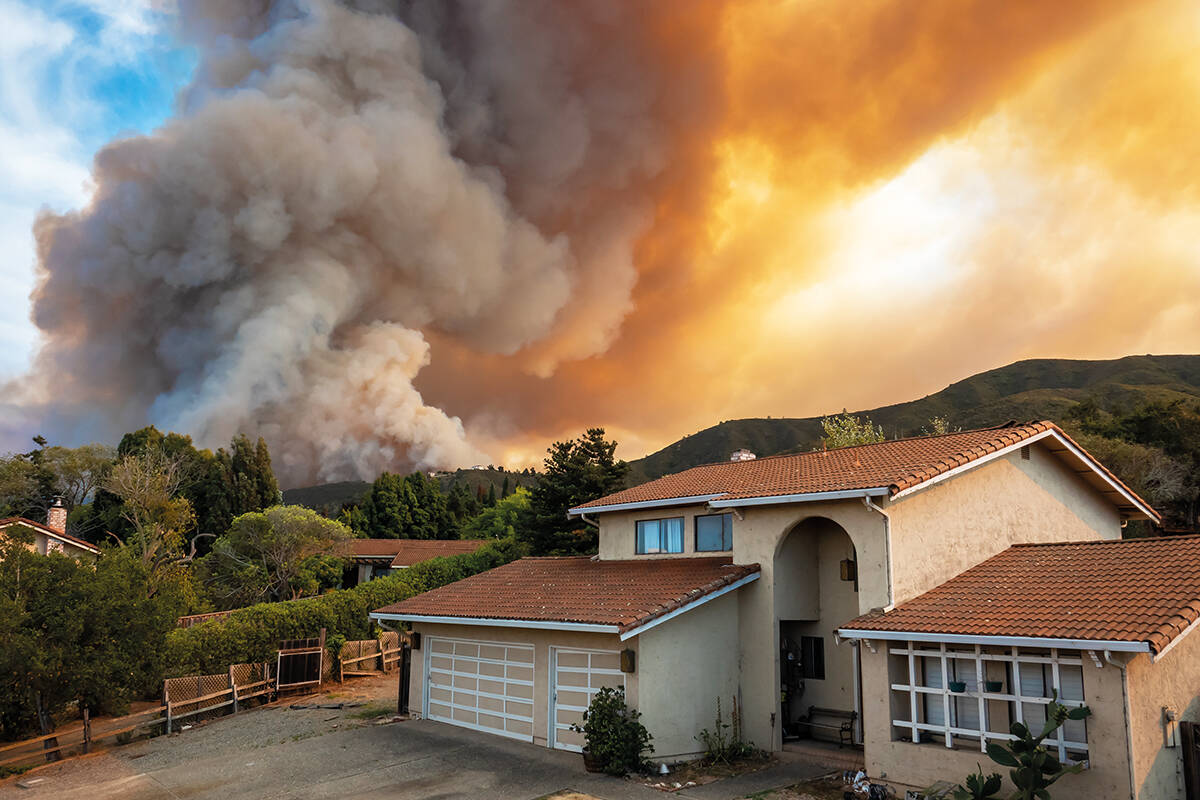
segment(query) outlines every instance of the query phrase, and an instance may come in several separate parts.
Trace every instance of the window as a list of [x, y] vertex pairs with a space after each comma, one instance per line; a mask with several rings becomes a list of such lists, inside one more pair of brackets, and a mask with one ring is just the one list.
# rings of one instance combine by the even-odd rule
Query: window
[[641, 554], [670, 553], [683, 553], [683, 539], [684, 521], [682, 517], [653, 520], [641, 520], [636, 523], [636, 553]]
[[695, 517], [695, 551], [700, 552], [727, 551], [732, 550], [732, 514], [706, 515]]
[[824, 649], [824, 638], [817, 636], [801, 636], [801, 663], [804, 679], [825, 679]]
[[[1082, 652], [1049, 649], [952, 646], [911, 642], [889, 649], [894, 737], [918, 742], [935, 740], [951, 748], [965, 745], [985, 751], [987, 742], [1013, 740], [1009, 730], [1012, 722], [1021, 721], [1036, 731], [1044, 724], [1049, 703], [1056, 689], [1060, 703], [1069, 707], [1084, 704]], [[1088, 759], [1086, 720], [1070, 720], [1044, 743], [1048, 748], [1057, 749], [1058, 760], [1070, 763]]]

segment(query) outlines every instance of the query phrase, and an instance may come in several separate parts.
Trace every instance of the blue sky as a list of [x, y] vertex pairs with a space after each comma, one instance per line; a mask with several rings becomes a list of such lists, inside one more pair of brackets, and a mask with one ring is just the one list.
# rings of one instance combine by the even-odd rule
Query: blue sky
[[35, 256], [30, 225], [43, 205], [60, 212], [87, 203], [90, 162], [95, 152], [114, 137], [151, 131], [172, 113], [176, 91], [187, 82], [195, 66], [195, 53], [176, 44], [171, 34], [172, 19], [163, 0], [0, 0], [0, 161], [0, 294], [6, 309], [0, 316], [0, 380], [25, 371], [37, 336], [30, 320], [28, 295], [33, 285]]

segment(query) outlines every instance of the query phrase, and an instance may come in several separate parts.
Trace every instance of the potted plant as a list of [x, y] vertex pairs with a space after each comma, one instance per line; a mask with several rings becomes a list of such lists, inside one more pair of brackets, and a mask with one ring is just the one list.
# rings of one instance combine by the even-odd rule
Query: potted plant
[[966, 691], [966, 681], [950, 681], [948, 685], [951, 692], [956, 693], [962, 693]]
[[985, 683], [985, 690], [989, 693], [999, 693], [1003, 691], [1003, 681], [999, 680], [987, 680]]
[[624, 689], [600, 688], [583, 714], [582, 725], [572, 725], [571, 729], [584, 735], [583, 761], [587, 771], [620, 775], [643, 770], [649, 765], [645, 754], [652, 753], [651, 736], [639, 721], [640, 713], [626, 705]]

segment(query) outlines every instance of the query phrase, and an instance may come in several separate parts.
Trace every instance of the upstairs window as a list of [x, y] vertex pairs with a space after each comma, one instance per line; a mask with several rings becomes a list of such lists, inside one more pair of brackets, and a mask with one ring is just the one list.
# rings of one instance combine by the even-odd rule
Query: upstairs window
[[641, 520], [636, 523], [636, 552], [640, 554], [683, 553], [683, 539], [684, 521], [682, 517], [664, 519], [650, 520]]
[[733, 546], [732, 535], [732, 514], [724, 514], [699, 516], [695, 517], [695, 551], [700, 552], [731, 551]]

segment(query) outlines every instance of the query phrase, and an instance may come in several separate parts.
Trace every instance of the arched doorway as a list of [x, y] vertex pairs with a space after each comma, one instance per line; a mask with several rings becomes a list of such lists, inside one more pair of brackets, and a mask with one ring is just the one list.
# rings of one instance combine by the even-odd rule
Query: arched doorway
[[[841, 738], [836, 726], [857, 710], [855, 671], [857, 666], [851, 646], [835, 646], [836, 627], [859, 614], [857, 562], [854, 544], [844, 528], [826, 517], [810, 517], [795, 525], [781, 541], [774, 562], [775, 605], [778, 622], [780, 653], [780, 715], [784, 736], [806, 735], [837, 740]], [[818, 728], [797, 724], [813, 707], [846, 714], [844, 718], [825, 713], [822, 724], [835, 726]]]

